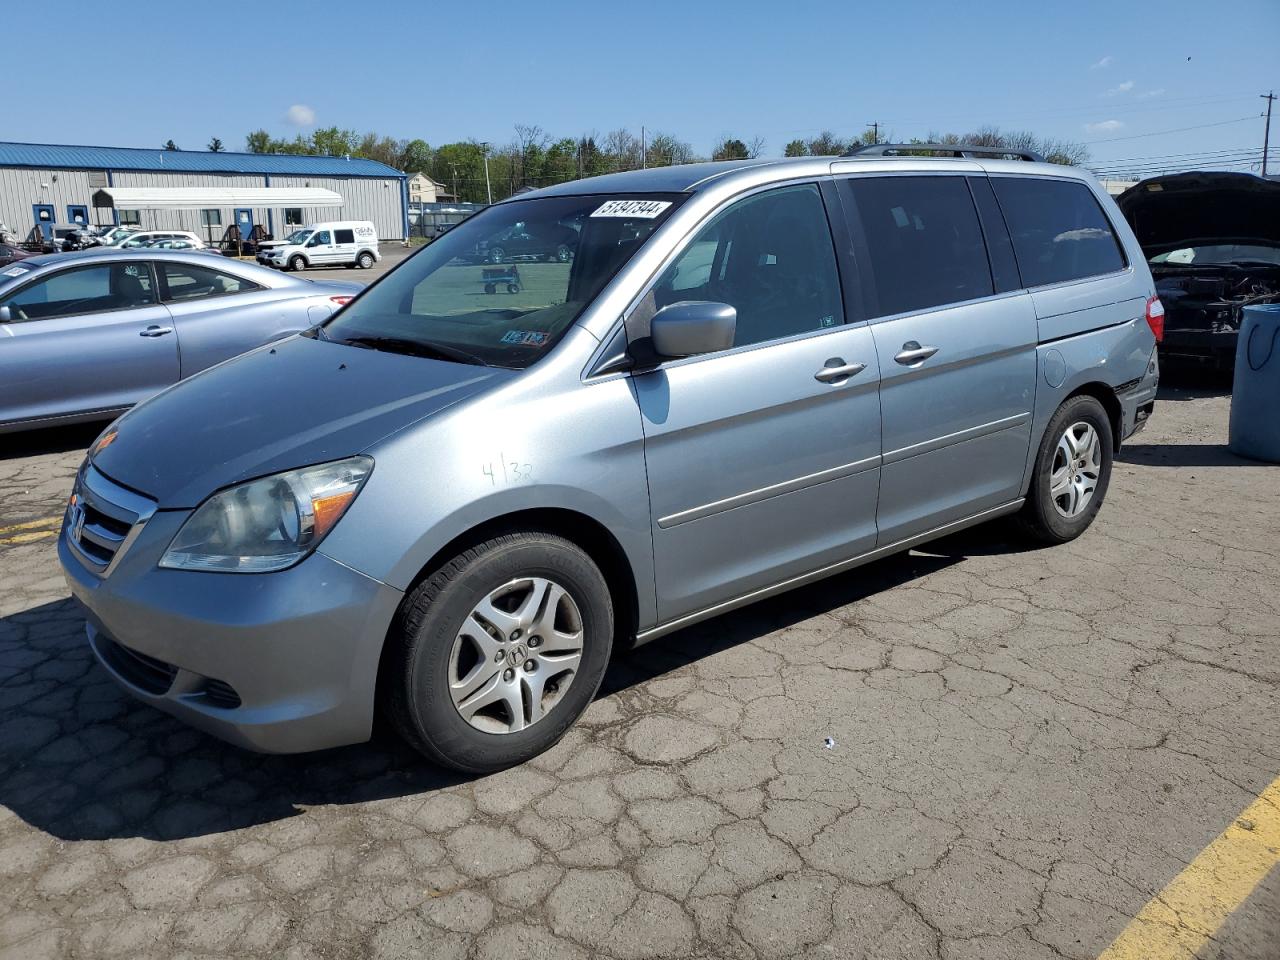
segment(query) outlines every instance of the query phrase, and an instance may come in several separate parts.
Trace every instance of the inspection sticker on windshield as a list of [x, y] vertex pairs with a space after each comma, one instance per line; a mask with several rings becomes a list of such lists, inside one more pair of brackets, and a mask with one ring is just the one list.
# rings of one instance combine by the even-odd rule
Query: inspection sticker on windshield
[[506, 344], [516, 344], [528, 346], [542, 346], [547, 340], [549, 335], [545, 332], [536, 331], [508, 330], [502, 337], [500, 342]]
[[3, 271], [3, 275], [10, 277], [17, 277], [29, 271], [29, 268], [19, 266], [15, 266]]
[[648, 219], [655, 218], [672, 205], [670, 201], [644, 200], [636, 200], [614, 200], [606, 201], [589, 216], [593, 217], [618, 217]]

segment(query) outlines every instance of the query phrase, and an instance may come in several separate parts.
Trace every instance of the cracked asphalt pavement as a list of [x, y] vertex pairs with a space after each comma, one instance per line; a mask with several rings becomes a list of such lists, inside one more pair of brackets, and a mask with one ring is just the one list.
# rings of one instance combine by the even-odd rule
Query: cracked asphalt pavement
[[[215, 741], [124, 695], [93, 662], [57, 567], [49, 518], [60, 513], [82, 450], [99, 428], [0, 438], [0, 655], [0, 958], [539, 957], [927, 958], [997, 960], [1094, 957], [1280, 773], [1280, 468], [1242, 461], [1225, 450], [1229, 398], [1213, 390], [1167, 390], [1150, 426], [1121, 455], [1099, 521], [1067, 547], [1027, 551], [999, 527], [978, 529], [706, 623], [617, 659], [598, 700], [559, 746], [530, 765], [471, 780], [425, 764], [383, 732], [370, 744], [296, 757], [261, 757]], [[1205, 958], [1273, 960], [1280, 954], [1280, 869], [1274, 868], [1196, 954]]]

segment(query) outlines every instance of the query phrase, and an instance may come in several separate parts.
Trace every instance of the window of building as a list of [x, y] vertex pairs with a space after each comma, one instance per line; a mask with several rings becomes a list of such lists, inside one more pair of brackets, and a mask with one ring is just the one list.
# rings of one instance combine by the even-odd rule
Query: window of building
[[1022, 177], [994, 177], [992, 184], [1009, 228], [1023, 281], [1029, 287], [1101, 275], [1123, 269], [1126, 263], [1120, 244], [1096, 198], [1085, 184], [1073, 181]]
[[181, 301], [236, 294], [261, 289], [258, 284], [238, 276], [198, 265], [160, 261], [158, 267], [163, 278], [166, 301]]
[[201, 225], [208, 226], [222, 226], [221, 209], [201, 209]]
[[710, 221], [658, 281], [654, 289], [655, 308], [683, 300], [704, 300], [730, 304], [738, 310], [734, 346], [757, 343], [843, 324], [843, 311], [833, 244], [823, 202], [816, 186], [808, 184], [765, 192], [737, 202]]
[[866, 239], [878, 303], [877, 316], [893, 315], [976, 299], [993, 294], [993, 284], [983, 237], [969, 188], [963, 177], [927, 176], [888, 177], [846, 179], [841, 186], [851, 198]]
[[121, 225], [141, 225], [140, 210], [134, 210], [122, 209], [118, 211], [119, 215], [119, 221]]
[[286, 226], [299, 226], [303, 224], [302, 213], [302, 208], [285, 208], [284, 213]]

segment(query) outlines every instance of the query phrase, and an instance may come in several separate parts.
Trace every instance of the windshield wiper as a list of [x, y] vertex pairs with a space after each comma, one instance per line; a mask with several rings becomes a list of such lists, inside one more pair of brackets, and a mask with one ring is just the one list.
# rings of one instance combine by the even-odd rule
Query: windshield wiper
[[385, 336], [355, 336], [340, 339], [336, 342], [364, 348], [415, 356], [479, 365], [487, 365], [483, 359], [476, 355], [452, 346], [440, 343]]

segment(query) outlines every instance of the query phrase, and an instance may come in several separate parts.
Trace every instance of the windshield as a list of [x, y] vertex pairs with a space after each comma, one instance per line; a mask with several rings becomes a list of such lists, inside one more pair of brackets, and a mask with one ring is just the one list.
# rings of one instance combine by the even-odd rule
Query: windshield
[[299, 245], [303, 244], [311, 234], [312, 230], [302, 229], [294, 232], [285, 238], [285, 243]]
[[548, 352], [603, 287], [672, 212], [682, 195], [646, 195], [553, 197], [511, 201], [489, 207], [449, 231], [370, 288], [323, 327], [324, 338], [365, 346], [511, 368], [526, 368]]
[[1257, 244], [1212, 244], [1208, 245], [1184, 247], [1156, 255], [1149, 260], [1152, 265], [1225, 264], [1243, 261], [1262, 262], [1280, 265], [1280, 246], [1272, 246]]

